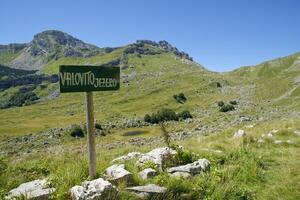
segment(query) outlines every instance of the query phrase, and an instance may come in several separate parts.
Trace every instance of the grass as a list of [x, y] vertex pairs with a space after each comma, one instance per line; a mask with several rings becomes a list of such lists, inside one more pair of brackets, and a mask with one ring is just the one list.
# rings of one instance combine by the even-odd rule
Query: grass
[[[293, 130], [299, 130], [300, 126], [299, 118], [282, 121], [275, 120], [268, 122], [258, 124], [253, 128], [245, 130], [248, 134], [247, 138], [235, 139], [232, 138], [234, 130], [242, 127], [233, 127], [222, 132], [207, 136], [202, 136], [182, 141], [178, 143], [193, 152], [197, 153], [199, 157], [209, 159], [211, 163], [211, 168], [209, 172], [198, 175], [190, 179], [178, 179], [168, 177], [166, 173], [161, 173], [156, 177], [147, 181], [141, 180], [136, 174], [139, 170], [136, 166], [133, 160], [127, 163], [126, 168], [135, 173], [134, 178], [135, 184], [155, 183], [167, 187], [168, 191], [164, 199], [299, 199], [300, 176], [298, 155], [300, 144], [300, 138], [293, 133]], [[56, 199], [69, 199], [69, 189], [73, 186], [80, 183], [88, 178], [88, 171], [85, 146], [85, 140], [77, 140], [63, 145], [60, 151], [56, 151], [56, 154], [42, 153], [37, 152], [20, 157], [12, 157], [4, 159], [0, 162], [1, 176], [0, 186], [2, 194], [24, 182], [39, 178], [47, 177], [51, 181], [51, 185], [57, 188], [53, 198]], [[156, 146], [150, 146], [136, 147], [127, 145], [120, 148], [107, 150], [103, 145], [112, 141], [119, 141], [123, 138], [121, 133], [109, 135], [103, 138], [97, 138], [97, 174], [101, 177], [106, 167], [110, 166], [110, 161], [118, 156], [123, 155], [132, 151], [139, 151], [146, 152]], [[292, 140], [294, 144], [276, 144], [272, 141], [268, 140], [263, 144], [257, 143], [255, 139], [273, 129], [280, 127], [280, 131], [274, 136], [277, 139], [288, 140]], [[121, 199], [135, 198], [127, 192], [121, 191]], [[220, 150], [223, 152], [206, 151], [207, 148], [213, 150]], [[154, 128], [152, 132], [156, 132]], [[121, 188], [125, 188], [124, 184]]]

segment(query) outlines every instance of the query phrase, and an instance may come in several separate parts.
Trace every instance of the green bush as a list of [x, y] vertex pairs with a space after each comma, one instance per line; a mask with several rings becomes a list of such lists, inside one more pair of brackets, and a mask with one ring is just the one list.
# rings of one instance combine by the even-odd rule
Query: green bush
[[157, 123], [169, 121], [178, 121], [179, 119], [183, 119], [192, 118], [192, 116], [188, 110], [185, 110], [177, 114], [171, 109], [164, 108], [155, 113], [150, 114], [152, 115], [146, 114], [144, 117], [144, 121], [148, 123], [156, 124]]
[[84, 135], [84, 130], [78, 125], [72, 125], [72, 126], [69, 131], [70, 136], [75, 137], [84, 137], [85, 133]]
[[152, 119], [150, 115], [148, 114], [147, 113], [144, 117], [144, 121], [148, 123], [152, 123]]
[[19, 91], [10, 98], [5, 104], [0, 107], [3, 108], [7, 108], [11, 107], [16, 106], [20, 107], [24, 105], [29, 105], [33, 103], [35, 101], [39, 99], [34, 92], [30, 91], [24, 92]]
[[231, 105], [237, 105], [237, 101], [235, 100], [233, 100], [229, 102]]
[[177, 102], [181, 103], [185, 103], [187, 99], [183, 93], [179, 93], [177, 96], [177, 94], [173, 95], [173, 97]]
[[159, 110], [156, 115], [159, 122], [170, 121], [177, 121], [178, 119], [177, 115], [176, 115], [175, 111], [171, 110], [173, 109], [164, 108], [160, 110]]
[[196, 159], [197, 161], [197, 156], [195, 154], [188, 150], [185, 150], [178, 145], [174, 144], [170, 147], [175, 150], [176, 150], [177, 154], [175, 154], [175, 163], [179, 165], [182, 165], [194, 162]]
[[102, 126], [101, 125], [101, 124], [96, 122], [95, 124], [95, 128], [99, 130], [103, 130]]
[[225, 105], [226, 104], [222, 101], [218, 101], [217, 103], [219, 107], [221, 107]]
[[222, 112], [228, 112], [236, 109], [235, 108], [233, 105], [229, 104], [224, 104], [226, 105], [221, 106], [219, 110]]
[[185, 120], [183, 119], [193, 118], [189, 111], [187, 110], [185, 110], [177, 114], [178, 119], [182, 119]]

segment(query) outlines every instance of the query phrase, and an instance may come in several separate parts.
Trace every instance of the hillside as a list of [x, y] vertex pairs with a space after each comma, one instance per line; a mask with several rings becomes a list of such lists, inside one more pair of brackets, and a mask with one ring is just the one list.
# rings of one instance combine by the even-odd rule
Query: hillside
[[[60, 64], [90, 64], [97, 65], [108, 63], [121, 67], [121, 87], [119, 91], [109, 92], [94, 92], [94, 112], [98, 128], [96, 141], [98, 177], [104, 177], [104, 170], [110, 166], [113, 159], [131, 152], [147, 152], [155, 148], [167, 145], [161, 134], [168, 131], [172, 145], [182, 145], [185, 149], [177, 164], [185, 164], [200, 158], [207, 158], [210, 162], [210, 170], [187, 179], [169, 177], [167, 171], [159, 172], [157, 177], [142, 181], [137, 174], [139, 170], [133, 161], [125, 162], [125, 168], [134, 173], [133, 184], [140, 185], [152, 183], [168, 188], [164, 199], [299, 199], [300, 195], [298, 190], [300, 177], [298, 154], [299, 150], [300, 114], [300, 53], [264, 62], [256, 66], [242, 67], [231, 72], [221, 73], [212, 72], [196, 62], [188, 55], [165, 41], [156, 42], [147, 40], [139, 40], [132, 44], [116, 48], [101, 48], [87, 44], [65, 33], [57, 31], [45, 31], [35, 36], [32, 42], [25, 44], [0, 46], [0, 81], [21, 80], [31, 76], [44, 77], [38, 82], [31, 82], [27, 84], [11, 85], [0, 92], [0, 104], [4, 104], [29, 91], [30, 97], [20, 104], [0, 110], [0, 200], [10, 190], [25, 182], [46, 177], [56, 189], [52, 199], [70, 199], [70, 188], [88, 179], [86, 151], [86, 136], [73, 137], [71, 133], [74, 126], [78, 124], [84, 133], [85, 114], [83, 93], [67, 93], [59, 94], [57, 80], [52, 81], [56, 76]], [[165, 122], [165, 131], [157, 124], [145, 123], [144, 116], [161, 110], [166, 107], [177, 113], [188, 111], [193, 117], [189, 119]], [[117, 186], [122, 199], [140, 199], [125, 190], [126, 182]], [[246, 136], [236, 139], [232, 136], [240, 129], [245, 130]], [[233, 110], [220, 111], [222, 101], [225, 106], [232, 106]], [[177, 99], [184, 96], [184, 101]]]

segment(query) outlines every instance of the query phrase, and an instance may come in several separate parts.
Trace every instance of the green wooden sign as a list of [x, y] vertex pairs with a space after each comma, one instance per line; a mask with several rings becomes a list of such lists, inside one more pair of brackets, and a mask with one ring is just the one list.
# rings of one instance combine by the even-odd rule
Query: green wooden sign
[[72, 92], [84, 92], [99, 91], [103, 91], [118, 90], [120, 87], [120, 67], [116, 67], [104, 65], [99, 66], [81, 65], [60, 65], [59, 68], [59, 77], [60, 91], [61, 93]]

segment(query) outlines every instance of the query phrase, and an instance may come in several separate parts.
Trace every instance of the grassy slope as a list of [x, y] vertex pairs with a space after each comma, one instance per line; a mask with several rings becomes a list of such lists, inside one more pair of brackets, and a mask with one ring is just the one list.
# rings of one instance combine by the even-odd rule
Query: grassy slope
[[[154, 111], [158, 109], [162, 106], [167, 106], [175, 109], [184, 108], [195, 108], [195, 106], [208, 106], [210, 101], [216, 100], [215, 92], [217, 92], [215, 85], [209, 83], [212, 79], [216, 79], [217, 75], [207, 72], [196, 66], [182, 64], [180, 60], [176, 60], [174, 56], [169, 54], [160, 54], [162, 55], [144, 56], [138, 59], [134, 56], [129, 56], [129, 64], [135, 68], [128, 68], [122, 73], [131, 74], [135, 71], [137, 74], [129, 84], [122, 84], [120, 91], [114, 92], [95, 92], [94, 99], [95, 115], [96, 119], [101, 119], [113, 117], [134, 117], [134, 114], [143, 117], [146, 113]], [[1, 118], [0, 135], [8, 135], [21, 134], [40, 131], [52, 127], [63, 127], [72, 123], [76, 123], [84, 121], [84, 95], [81, 93], [72, 93], [68, 94], [62, 94], [59, 98], [30, 106], [1, 110], [0, 115]], [[189, 99], [188, 103], [182, 106], [173, 99], [173, 95], [182, 91], [185, 93]], [[68, 115], [72, 112], [72, 116]]]

